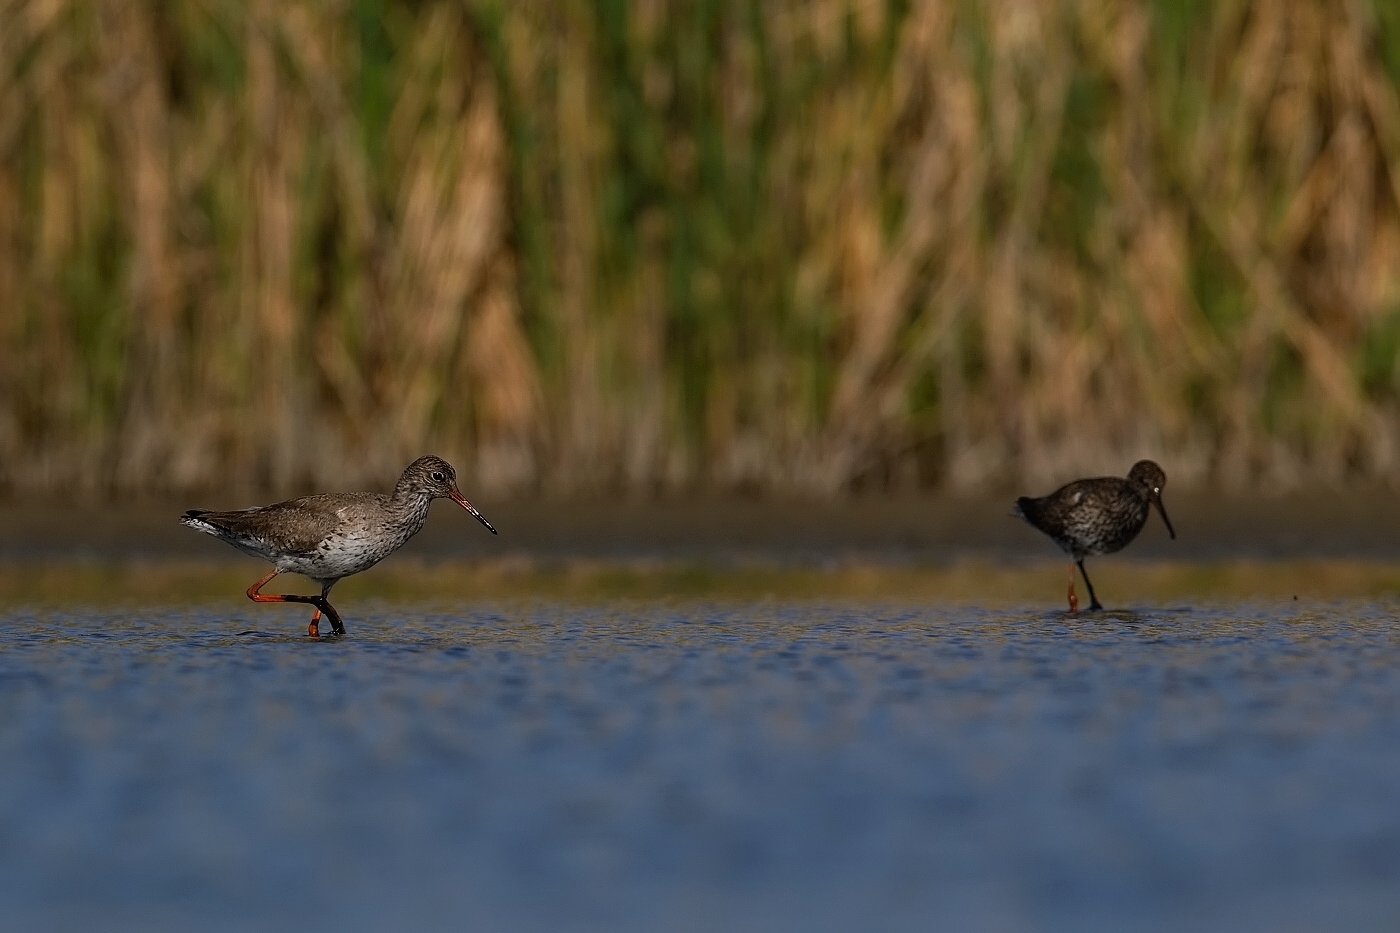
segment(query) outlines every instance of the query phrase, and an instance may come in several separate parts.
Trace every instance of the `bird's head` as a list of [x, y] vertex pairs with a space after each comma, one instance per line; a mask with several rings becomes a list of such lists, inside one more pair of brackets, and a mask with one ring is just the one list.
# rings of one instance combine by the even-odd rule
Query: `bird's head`
[[1128, 475], [1128, 480], [1143, 492], [1156, 507], [1162, 517], [1171, 537], [1175, 538], [1174, 530], [1165, 510], [1161, 496], [1162, 490], [1166, 484], [1166, 476], [1161, 467], [1151, 460], [1143, 460], [1134, 464]]
[[396, 487], [395, 495], [424, 496], [431, 498], [449, 498], [466, 510], [495, 535], [496, 530], [462, 494], [457, 486], [455, 470], [447, 461], [435, 456], [424, 456], [416, 460], [405, 469]]

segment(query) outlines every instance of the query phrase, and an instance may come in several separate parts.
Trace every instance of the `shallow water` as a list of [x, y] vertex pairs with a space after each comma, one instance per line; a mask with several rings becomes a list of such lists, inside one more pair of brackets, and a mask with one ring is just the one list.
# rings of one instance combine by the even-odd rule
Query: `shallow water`
[[1130, 611], [1079, 618], [1045, 612], [777, 602], [473, 605], [446, 612], [384, 605], [350, 609], [348, 638], [314, 643], [300, 636], [305, 613], [281, 607], [5, 613], [0, 618], [0, 913], [6, 929], [934, 930], [1394, 930], [1400, 921], [1400, 627], [1390, 604], [1301, 604]]

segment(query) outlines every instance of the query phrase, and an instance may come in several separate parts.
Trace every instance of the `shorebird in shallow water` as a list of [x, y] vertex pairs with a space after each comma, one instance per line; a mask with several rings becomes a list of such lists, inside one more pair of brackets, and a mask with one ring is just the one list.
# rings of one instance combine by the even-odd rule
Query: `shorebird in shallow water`
[[[188, 510], [180, 519], [182, 524], [217, 537], [244, 552], [271, 562], [273, 569], [247, 589], [247, 596], [257, 602], [295, 602], [313, 605], [316, 610], [307, 630], [310, 637], [319, 636], [319, 619], [324, 611], [335, 634], [345, 634], [342, 619], [327, 599], [331, 589], [340, 579], [366, 570], [403, 545], [424, 526], [432, 500], [449, 497], [496, 535], [496, 530], [457, 489], [454, 467], [438, 457], [423, 456], [406, 467], [392, 494], [350, 493], [314, 495], [265, 506], [231, 511]], [[286, 571], [301, 574], [321, 585], [320, 596], [261, 594], [260, 589], [274, 577]]]
[[1078, 611], [1078, 598], [1075, 592], [1074, 569], [1077, 565], [1089, 591], [1092, 610], [1102, 610], [1084, 566], [1084, 557], [1116, 552], [1131, 543], [1145, 525], [1151, 505], [1155, 504], [1173, 540], [1175, 534], [1162, 502], [1161, 492], [1166, 483], [1165, 473], [1154, 461], [1145, 460], [1135, 463], [1126, 478], [1108, 477], [1076, 480], [1042, 498], [1019, 497], [1011, 513], [1049, 536], [1072, 560], [1068, 596], [1070, 611]]

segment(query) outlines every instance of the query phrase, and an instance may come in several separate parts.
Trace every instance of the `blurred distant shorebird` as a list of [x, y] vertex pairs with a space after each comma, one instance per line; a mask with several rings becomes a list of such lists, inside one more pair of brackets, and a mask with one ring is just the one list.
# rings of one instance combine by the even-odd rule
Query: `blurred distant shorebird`
[[1011, 513], [1049, 536], [1072, 560], [1068, 596], [1070, 611], [1078, 611], [1078, 598], [1075, 592], [1074, 569], [1077, 565], [1089, 591], [1092, 610], [1102, 610], [1084, 566], [1084, 557], [1116, 552], [1132, 542], [1147, 522], [1151, 504], [1156, 506], [1172, 538], [1176, 536], [1162, 502], [1161, 492], [1166, 483], [1165, 473], [1154, 461], [1145, 460], [1135, 463], [1126, 478], [1108, 477], [1076, 480], [1042, 498], [1019, 497]]
[[[313, 495], [265, 506], [229, 511], [187, 510], [180, 523], [220, 539], [244, 552], [271, 562], [274, 568], [246, 591], [250, 599], [260, 602], [293, 602], [310, 604], [317, 608], [307, 630], [311, 638], [319, 635], [318, 623], [324, 611], [336, 635], [346, 633], [341, 618], [328, 600], [330, 590], [340, 579], [366, 570], [402, 546], [424, 526], [432, 500], [444, 497], [452, 499], [496, 535], [496, 530], [457, 489], [454, 467], [438, 457], [423, 456], [406, 467], [392, 494], [352, 493]], [[258, 591], [274, 577], [286, 571], [301, 574], [321, 585], [320, 596], [262, 594]]]

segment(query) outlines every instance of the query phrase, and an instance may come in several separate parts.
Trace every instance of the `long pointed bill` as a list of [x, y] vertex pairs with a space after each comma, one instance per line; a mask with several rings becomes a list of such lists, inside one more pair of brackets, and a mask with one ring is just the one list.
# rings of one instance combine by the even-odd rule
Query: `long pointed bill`
[[449, 492], [450, 498], [478, 520], [493, 534], [498, 534], [497, 530], [481, 514], [461, 493], [454, 489]]
[[1159, 494], [1153, 500], [1167, 528], [1172, 539], [1176, 539], [1174, 531]]

